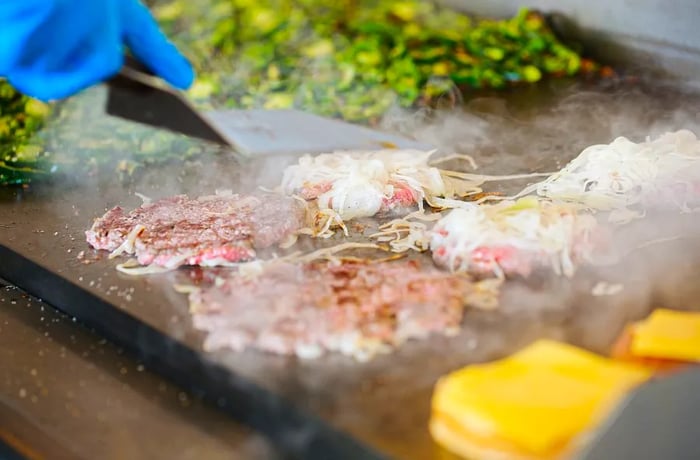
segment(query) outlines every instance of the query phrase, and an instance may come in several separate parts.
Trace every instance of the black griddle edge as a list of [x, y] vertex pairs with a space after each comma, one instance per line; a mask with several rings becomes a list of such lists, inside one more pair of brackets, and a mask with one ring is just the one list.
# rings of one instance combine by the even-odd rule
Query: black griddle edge
[[196, 351], [181, 343], [36, 263], [0, 244], [0, 277], [44, 301], [55, 308], [75, 318], [81, 323], [122, 348], [142, 362], [148, 369], [161, 375], [195, 396], [269, 438], [285, 458], [320, 460], [379, 460], [387, 457], [326, 424], [316, 417], [299, 409], [288, 401], [221, 366], [210, 361], [203, 352]]
[[25, 457], [21, 455], [8, 444], [0, 437], [0, 460], [25, 460]]

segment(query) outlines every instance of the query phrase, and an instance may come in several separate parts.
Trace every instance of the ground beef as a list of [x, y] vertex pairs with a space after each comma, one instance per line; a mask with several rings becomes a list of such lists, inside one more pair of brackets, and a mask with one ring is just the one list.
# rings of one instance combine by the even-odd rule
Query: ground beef
[[133, 252], [141, 264], [173, 267], [180, 265], [215, 265], [221, 262], [236, 262], [253, 259], [255, 255], [255, 249], [268, 247], [281, 241], [303, 225], [304, 209], [296, 200], [275, 195], [263, 196], [242, 196], [229, 194], [206, 196], [195, 199], [182, 195], [167, 198], [143, 205], [127, 214], [121, 207], [115, 207], [97, 220], [86, 234], [88, 243], [97, 249], [113, 251], [121, 246], [135, 228], [139, 226], [133, 248], [126, 252]]
[[372, 264], [348, 262], [336, 264], [323, 262], [300, 266], [283, 263], [268, 266], [263, 273], [252, 278], [233, 273], [223, 277], [189, 295], [195, 328], [208, 332], [204, 348], [211, 350], [226, 348], [242, 350], [248, 347], [279, 354], [315, 357], [327, 350], [336, 351], [361, 359], [367, 358], [380, 351], [392, 349], [408, 339], [425, 337], [432, 333], [454, 334], [459, 328], [466, 300], [477, 288], [466, 277], [442, 272], [430, 266], [423, 267], [416, 261], [397, 261]]

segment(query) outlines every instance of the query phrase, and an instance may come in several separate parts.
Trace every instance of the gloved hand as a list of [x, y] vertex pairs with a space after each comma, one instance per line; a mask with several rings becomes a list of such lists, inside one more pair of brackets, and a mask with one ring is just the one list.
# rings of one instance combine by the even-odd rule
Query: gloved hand
[[124, 46], [128, 47], [136, 59], [173, 86], [184, 89], [191, 85], [194, 75], [191, 65], [164, 36], [146, 7], [137, 0], [0, 0], [0, 75], [8, 79], [13, 86], [28, 95], [44, 100], [64, 98], [106, 79], [118, 72], [123, 62]]

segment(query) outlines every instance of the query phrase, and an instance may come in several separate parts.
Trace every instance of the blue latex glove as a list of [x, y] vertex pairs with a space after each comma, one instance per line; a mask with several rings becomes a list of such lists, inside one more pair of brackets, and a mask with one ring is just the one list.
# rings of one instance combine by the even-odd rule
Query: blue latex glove
[[128, 47], [136, 58], [156, 74], [174, 86], [183, 89], [191, 85], [194, 75], [191, 65], [164, 36], [146, 7], [137, 0], [0, 0], [0, 75], [8, 79], [12, 85], [25, 94], [44, 100], [64, 98], [106, 79], [118, 72], [123, 62], [124, 46]]

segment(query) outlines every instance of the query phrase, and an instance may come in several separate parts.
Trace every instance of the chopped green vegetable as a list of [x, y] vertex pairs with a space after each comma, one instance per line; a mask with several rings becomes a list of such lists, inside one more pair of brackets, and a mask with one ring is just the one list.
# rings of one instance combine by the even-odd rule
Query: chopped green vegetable
[[[453, 106], [462, 102], [462, 92], [469, 89], [500, 88], [515, 84], [533, 83], [547, 77], [611, 71], [583, 58], [556, 38], [541, 15], [525, 9], [509, 20], [476, 20], [426, 0], [148, 0], [162, 27], [194, 63], [199, 78], [187, 94], [201, 109], [222, 108], [299, 108], [322, 115], [368, 124], [376, 123], [389, 108], [396, 105], [407, 108]], [[108, 168], [128, 177], [145, 166], [195, 157], [210, 147], [180, 136], [112, 119], [103, 114], [103, 102], [88, 94], [53, 107], [20, 95], [8, 83], [0, 80], [0, 184], [23, 184], [48, 175]]]
[[[511, 19], [475, 21], [465, 15], [425, 0], [378, 1], [371, 0], [159, 0], [154, 12], [168, 32], [194, 61], [200, 79], [215, 83], [209, 103], [238, 108], [274, 107], [279, 108], [302, 108], [322, 115], [345, 118], [350, 121], [369, 123], [378, 119], [395, 103], [407, 108], [444, 101], [444, 97], [469, 88], [501, 88], [509, 84], [534, 83], [547, 76], [559, 76], [598, 71], [598, 66], [588, 61], [583, 65], [579, 55], [559, 41], [540, 14], [524, 9]], [[368, 92], [377, 97], [368, 102]], [[175, 17], [171, 14], [174, 9], [181, 13]]]
[[0, 81], [0, 126], [9, 127], [7, 131], [0, 130], [0, 185], [17, 185], [26, 184], [38, 179], [59, 175], [77, 178], [93, 173], [97, 170], [113, 171], [123, 179], [127, 180], [142, 168], [174, 160], [181, 161], [196, 157], [211, 147], [186, 137], [136, 124], [127, 123], [105, 115], [103, 93], [97, 90], [90, 90], [61, 104], [47, 105], [19, 94], [6, 83]]
[[36, 165], [43, 155], [43, 147], [33, 137], [38, 129], [42, 126], [45, 117], [49, 111], [49, 107], [41, 102], [22, 95], [18, 92], [5, 80], [0, 79], [0, 184], [17, 184], [25, 182], [28, 175], [37, 173]]

